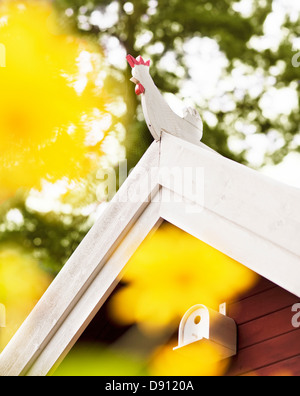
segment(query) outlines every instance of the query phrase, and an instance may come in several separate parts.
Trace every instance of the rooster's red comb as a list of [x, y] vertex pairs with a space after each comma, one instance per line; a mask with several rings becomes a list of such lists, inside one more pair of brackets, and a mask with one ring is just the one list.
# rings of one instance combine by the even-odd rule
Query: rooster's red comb
[[133, 68], [137, 65], [141, 65], [148, 66], [149, 68], [150, 64], [150, 60], [149, 59], [146, 63], [144, 60], [141, 55], [139, 57], [135, 59], [132, 55], [128, 55], [126, 58], [130, 66]]

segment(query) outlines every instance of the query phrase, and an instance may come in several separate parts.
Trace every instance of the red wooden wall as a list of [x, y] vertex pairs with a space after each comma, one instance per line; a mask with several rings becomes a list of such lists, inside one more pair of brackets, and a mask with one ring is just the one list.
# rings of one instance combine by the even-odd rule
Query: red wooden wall
[[268, 376], [287, 375], [300, 376], [300, 328], [293, 327], [292, 320], [295, 314], [292, 310], [293, 304], [300, 303], [300, 299], [272, 283], [261, 277], [256, 287], [238, 300], [229, 305], [229, 310], [228, 315], [234, 319], [238, 326], [238, 355], [232, 359], [228, 375], [249, 375]]

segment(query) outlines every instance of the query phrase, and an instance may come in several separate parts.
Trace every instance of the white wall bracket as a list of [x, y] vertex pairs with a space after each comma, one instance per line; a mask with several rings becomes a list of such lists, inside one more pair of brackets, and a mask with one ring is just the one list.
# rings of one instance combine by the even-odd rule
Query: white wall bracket
[[234, 356], [237, 352], [237, 327], [235, 321], [222, 313], [226, 311], [226, 304], [222, 304], [220, 307], [220, 312], [218, 312], [199, 304], [194, 306], [187, 311], [180, 324], [179, 331], [179, 346], [173, 350], [181, 349], [183, 353], [188, 348], [195, 344], [208, 344], [212, 346], [217, 353], [218, 360], [220, 360]]

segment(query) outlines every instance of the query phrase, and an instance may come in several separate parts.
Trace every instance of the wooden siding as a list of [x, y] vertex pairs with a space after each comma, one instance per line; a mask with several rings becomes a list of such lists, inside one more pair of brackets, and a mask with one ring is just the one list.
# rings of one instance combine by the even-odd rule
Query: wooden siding
[[229, 316], [235, 320], [238, 326], [238, 355], [232, 359], [228, 375], [232, 376], [249, 375], [266, 376], [289, 375], [296, 376], [300, 375], [300, 328], [294, 328], [292, 324], [292, 319], [295, 314], [292, 310], [293, 305], [300, 302], [299, 298], [261, 277], [260, 281], [254, 289], [243, 296], [238, 300], [229, 305]]

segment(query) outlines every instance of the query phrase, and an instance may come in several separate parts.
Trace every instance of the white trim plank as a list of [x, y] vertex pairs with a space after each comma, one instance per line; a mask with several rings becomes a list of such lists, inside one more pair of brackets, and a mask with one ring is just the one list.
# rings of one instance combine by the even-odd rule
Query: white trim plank
[[300, 297], [300, 257], [285, 249], [269, 241], [239, 225], [215, 213], [204, 207], [186, 199], [169, 190], [162, 188], [162, 199], [160, 216], [167, 221], [228, 256], [281, 287]]
[[150, 232], [154, 231], [160, 224], [162, 220], [159, 216], [159, 203], [155, 202], [151, 202], [112, 255], [73, 309], [26, 374], [26, 376], [44, 376], [55, 371], [58, 365], [67, 354], [114, 289], [122, 277], [122, 273], [126, 264], [137, 249]]
[[[28, 317], [1, 354], [0, 359], [0, 376], [11, 376], [24, 375], [43, 350], [83, 295], [113, 252], [152, 199], [157, 193], [159, 188], [157, 176], [159, 163], [160, 143], [153, 142], [136, 167], [129, 176], [107, 208], [54, 280]], [[138, 196], [134, 199], [130, 199], [138, 190]]]
[[[168, 134], [162, 134], [161, 167], [165, 169], [160, 179], [160, 184], [192, 201], [199, 202], [199, 191], [203, 190], [200, 199], [206, 208], [236, 224], [247, 229], [300, 257], [300, 190], [283, 184], [247, 167], [215, 154]], [[195, 174], [197, 169], [200, 176], [197, 178], [193, 175], [193, 190], [186, 182], [182, 183], [176, 182], [176, 178], [172, 177], [172, 169], [177, 169]], [[171, 177], [165, 172], [169, 167]], [[198, 190], [198, 195], [192, 192]]]

